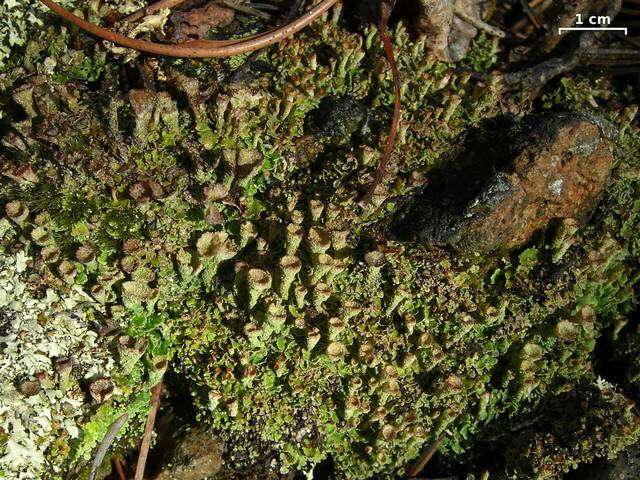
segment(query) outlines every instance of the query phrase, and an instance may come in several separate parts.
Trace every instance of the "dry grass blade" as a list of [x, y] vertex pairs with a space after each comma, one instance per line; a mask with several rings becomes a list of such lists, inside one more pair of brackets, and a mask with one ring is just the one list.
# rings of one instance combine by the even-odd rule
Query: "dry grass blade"
[[412, 478], [416, 477], [423, 469], [437, 451], [444, 439], [444, 434], [440, 435], [436, 440], [426, 452], [422, 454], [408, 472], [408, 476]]
[[128, 414], [125, 413], [118, 417], [109, 429], [100, 444], [96, 452], [88, 478], [88, 480], [95, 480], [100, 466], [103, 461], [105, 456], [118, 433], [128, 418]]
[[162, 380], [152, 388], [151, 408], [147, 420], [143, 437], [141, 443], [140, 450], [136, 466], [135, 476], [134, 480], [143, 480], [146, 463], [150, 446], [156, 417], [159, 406], [162, 389]]
[[222, 3], [226, 6], [233, 9], [246, 14], [256, 16], [263, 19], [268, 20], [272, 17], [268, 14], [248, 5], [239, 3], [229, 0], [222, 0]]
[[370, 200], [374, 194], [384, 175], [387, 166], [395, 147], [395, 142], [400, 121], [401, 113], [401, 87], [400, 76], [388, 26], [388, 22], [396, 1], [382, 0], [381, 3], [380, 33], [386, 57], [390, 67], [392, 74], [394, 89], [394, 110], [388, 138], [379, 166], [373, 181], [367, 193], [362, 199], [361, 204], [366, 205]]

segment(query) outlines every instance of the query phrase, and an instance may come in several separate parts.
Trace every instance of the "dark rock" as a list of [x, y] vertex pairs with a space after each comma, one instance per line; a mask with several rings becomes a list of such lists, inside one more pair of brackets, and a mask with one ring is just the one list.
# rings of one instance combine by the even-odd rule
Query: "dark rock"
[[321, 102], [317, 109], [310, 113], [307, 122], [306, 129], [316, 136], [327, 138], [335, 143], [347, 142], [353, 134], [361, 130], [366, 123], [367, 111], [366, 106], [361, 103], [349, 98], [326, 97]]
[[433, 244], [450, 245], [464, 249], [487, 251], [495, 249], [510, 249], [524, 244], [537, 232], [543, 230], [555, 219], [573, 218], [578, 222], [586, 222], [596, 206], [609, 177], [613, 162], [612, 143], [601, 122], [596, 119], [578, 115], [560, 114], [549, 117], [531, 117], [505, 131], [495, 132], [490, 136], [484, 131], [485, 142], [466, 148], [453, 163], [458, 168], [448, 167], [433, 174], [432, 182], [405, 217], [395, 227], [396, 232], [405, 239]]
[[581, 479], [598, 480], [636, 480], [640, 478], [640, 445], [636, 444], [621, 452], [617, 459], [612, 462], [597, 461], [590, 465], [583, 466], [568, 476], [567, 480], [577, 480]]

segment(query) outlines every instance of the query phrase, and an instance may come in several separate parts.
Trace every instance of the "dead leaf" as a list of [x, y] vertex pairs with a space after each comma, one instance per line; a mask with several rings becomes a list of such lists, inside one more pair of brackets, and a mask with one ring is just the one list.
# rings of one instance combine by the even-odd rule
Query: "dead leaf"
[[175, 29], [173, 37], [174, 41], [181, 42], [191, 38], [199, 39], [204, 37], [210, 29], [228, 26], [234, 19], [235, 14], [233, 9], [223, 7], [212, 2], [202, 7], [185, 12], [176, 12], [170, 17]]

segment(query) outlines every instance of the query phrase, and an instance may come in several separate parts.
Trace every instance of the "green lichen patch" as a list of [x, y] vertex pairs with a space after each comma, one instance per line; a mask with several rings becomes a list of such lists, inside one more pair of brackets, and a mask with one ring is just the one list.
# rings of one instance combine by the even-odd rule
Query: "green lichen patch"
[[94, 301], [77, 287], [65, 292], [57, 292], [53, 289], [38, 289], [34, 280], [32, 260], [23, 250], [12, 254], [3, 254], [0, 258], [0, 341], [3, 347], [3, 354], [0, 363], [0, 423], [2, 430], [0, 445], [3, 454], [0, 458], [0, 470], [6, 478], [62, 478], [63, 470], [75, 442], [84, 436], [85, 415], [91, 410], [85, 399], [86, 389], [97, 379], [110, 377], [116, 367], [111, 353], [95, 331], [90, 328], [90, 314], [84, 311], [95, 306]]

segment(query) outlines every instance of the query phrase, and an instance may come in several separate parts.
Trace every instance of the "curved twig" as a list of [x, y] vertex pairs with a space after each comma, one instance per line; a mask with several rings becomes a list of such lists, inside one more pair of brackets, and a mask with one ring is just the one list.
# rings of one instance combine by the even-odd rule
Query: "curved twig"
[[366, 205], [374, 194], [376, 189], [383, 177], [388, 163], [395, 147], [395, 142], [400, 121], [401, 111], [401, 85], [399, 72], [388, 27], [388, 23], [395, 1], [383, 0], [381, 2], [380, 35], [383, 43], [384, 51], [392, 73], [394, 88], [394, 110], [388, 138], [380, 163], [372, 184], [360, 203]]
[[59, 5], [54, 0], [39, 0], [61, 17], [89, 33], [110, 42], [129, 48], [148, 53], [176, 57], [202, 58], [225, 57], [253, 51], [275, 44], [301, 30], [324, 14], [330, 8], [341, 0], [323, 0], [317, 5], [298, 18], [283, 26], [249, 37], [237, 40], [212, 41], [208, 40], [191, 40], [181, 44], [169, 45], [127, 37], [91, 23], [73, 14]]

